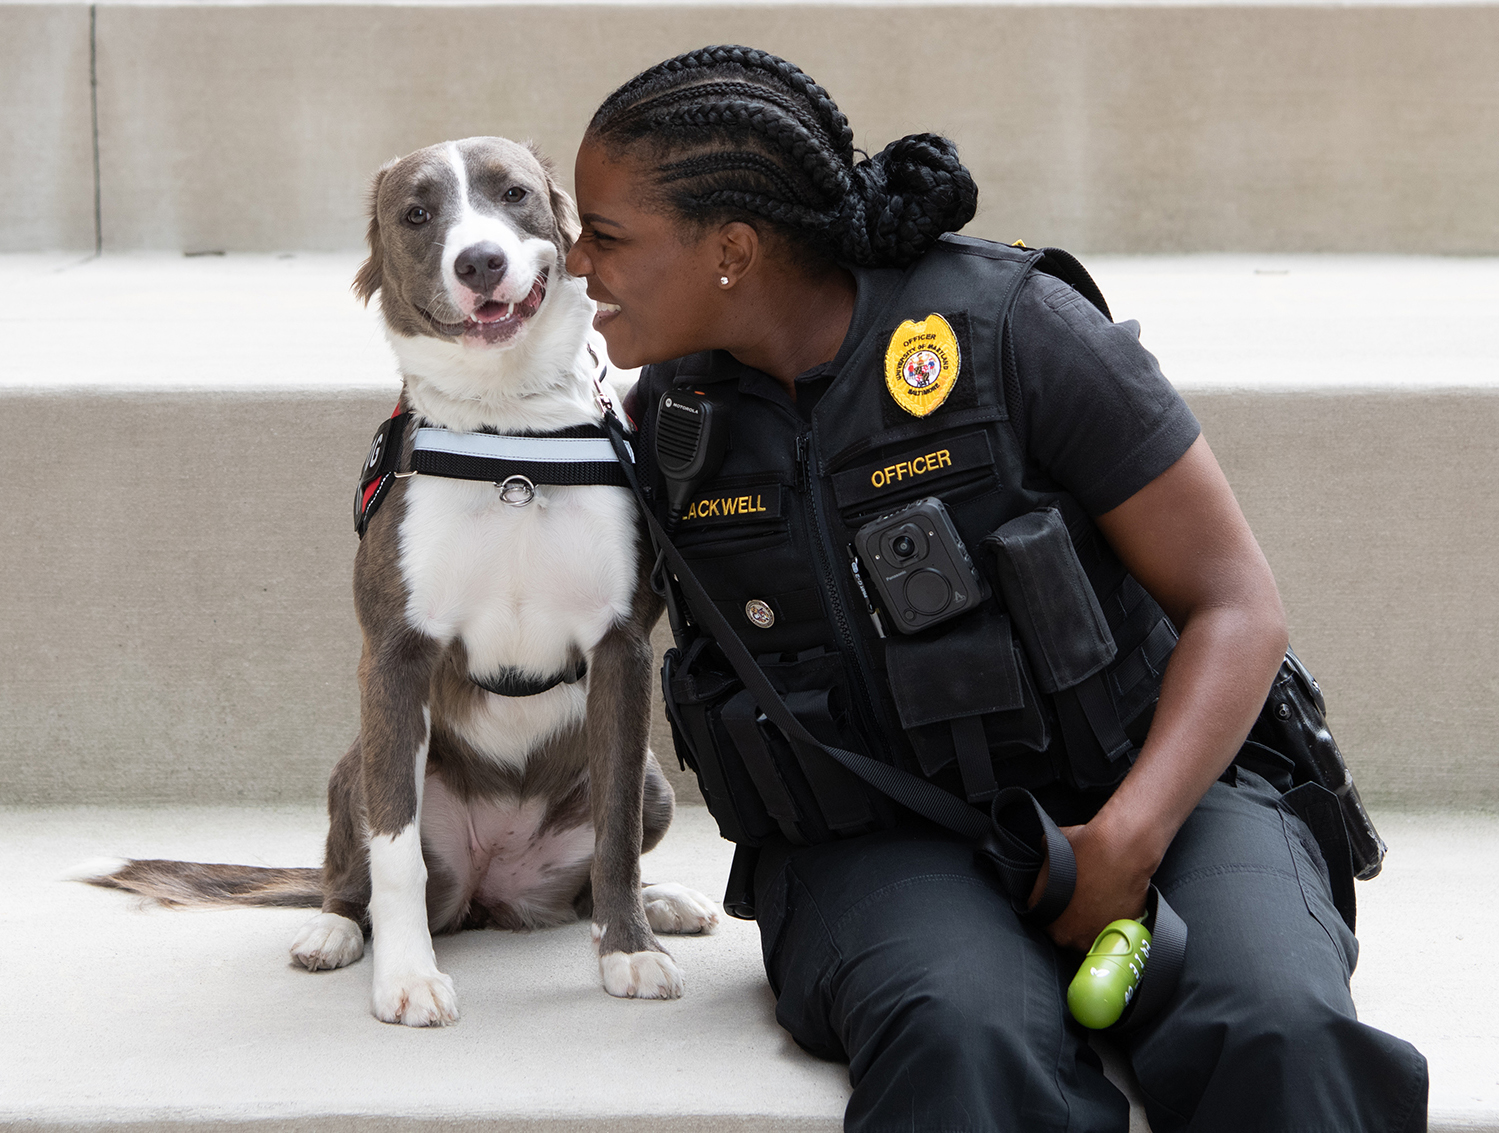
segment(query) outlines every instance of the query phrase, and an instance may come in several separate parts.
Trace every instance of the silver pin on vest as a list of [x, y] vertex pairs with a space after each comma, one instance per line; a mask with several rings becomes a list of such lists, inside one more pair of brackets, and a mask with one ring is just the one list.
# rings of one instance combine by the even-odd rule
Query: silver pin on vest
[[768, 603], [761, 599], [751, 599], [745, 605], [744, 612], [747, 619], [756, 627], [762, 629], [769, 629], [775, 624], [775, 612]]

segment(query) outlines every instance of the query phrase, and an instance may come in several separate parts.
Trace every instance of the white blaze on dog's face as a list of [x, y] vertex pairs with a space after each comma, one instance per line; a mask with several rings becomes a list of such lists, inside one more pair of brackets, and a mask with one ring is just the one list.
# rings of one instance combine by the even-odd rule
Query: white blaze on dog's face
[[534, 150], [505, 139], [485, 137], [444, 143], [409, 154], [380, 170], [373, 190], [369, 231], [370, 256], [357, 275], [354, 291], [367, 301], [377, 292], [389, 336], [407, 376], [431, 384], [435, 400], [471, 400], [534, 392], [534, 382], [571, 366], [582, 332], [564, 324], [592, 316], [582, 282], [568, 275], [562, 262], [578, 231], [575, 206]]

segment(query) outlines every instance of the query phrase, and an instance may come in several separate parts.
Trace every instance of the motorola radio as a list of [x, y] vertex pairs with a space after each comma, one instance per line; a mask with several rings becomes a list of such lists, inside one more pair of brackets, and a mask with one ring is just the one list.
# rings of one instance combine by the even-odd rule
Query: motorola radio
[[655, 438], [655, 452], [657, 465], [667, 486], [668, 509], [667, 528], [674, 528], [700, 485], [717, 473], [728, 445], [730, 410], [726, 402], [713, 400], [705, 391], [675, 386], [663, 394], [658, 405]]

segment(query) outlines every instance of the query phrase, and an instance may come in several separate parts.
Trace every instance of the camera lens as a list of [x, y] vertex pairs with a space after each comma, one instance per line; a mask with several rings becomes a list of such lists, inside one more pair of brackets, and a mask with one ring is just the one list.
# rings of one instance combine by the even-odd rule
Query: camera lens
[[891, 547], [895, 554], [902, 558], [910, 557], [915, 551], [915, 545], [913, 540], [907, 535], [901, 535], [892, 541]]

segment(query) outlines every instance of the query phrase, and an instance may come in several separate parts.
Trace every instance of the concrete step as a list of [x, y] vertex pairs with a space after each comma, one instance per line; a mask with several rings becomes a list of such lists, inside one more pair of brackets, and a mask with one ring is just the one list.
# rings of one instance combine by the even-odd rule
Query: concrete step
[[[348, 294], [355, 255], [185, 257], [143, 254], [89, 260], [58, 255], [0, 257], [0, 402], [7, 422], [5, 474], [0, 480], [0, 624], [0, 800], [27, 805], [315, 801], [358, 724], [354, 671], [360, 645], [349, 592], [352, 481], [375, 424], [388, 413], [400, 387], [373, 317]], [[1390, 807], [1499, 806], [1499, 706], [1491, 676], [1499, 667], [1499, 487], [1499, 354], [1489, 329], [1499, 301], [1499, 259], [1244, 256], [1089, 259], [1119, 318], [1133, 318], [1197, 413], [1279, 578], [1297, 647], [1328, 691], [1333, 725], [1369, 801]], [[698, 797], [689, 776], [674, 775], [682, 801]], [[659, 718], [654, 746], [671, 751]]]
[[1499, 253], [1499, 7], [1492, 3], [1192, 3], [732, 3], [645, 1], [624, 3], [0, 3], [0, 250], [78, 248], [260, 251], [357, 247], [367, 180], [385, 159], [446, 138], [495, 133], [538, 140], [570, 176], [571, 159], [591, 113], [610, 90], [662, 57], [710, 43], [749, 42], [791, 57], [835, 94], [870, 153], [910, 131], [941, 130], [958, 141], [982, 188], [975, 234], [1095, 252], [1278, 250]]
[[[295, 866], [318, 862], [325, 819], [311, 807], [171, 809], [56, 808], [0, 811], [0, 962], [11, 1025], [0, 1030], [0, 1126], [21, 1131], [264, 1129], [562, 1133], [834, 1133], [848, 1093], [845, 1067], [806, 1056], [776, 1027], [753, 925], [729, 920], [716, 935], [670, 942], [688, 980], [686, 997], [673, 1003], [613, 1001], [601, 991], [586, 924], [527, 934], [471, 932], [437, 940], [439, 962], [456, 980], [463, 1016], [453, 1028], [423, 1032], [379, 1024], [368, 1012], [370, 960], [336, 972], [311, 974], [289, 964], [285, 948], [307, 913], [299, 910], [173, 911], [141, 906], [134, 898], [58, 880], [67, 869], [95, 855], [161, 856]], [[1499, 906], [1474, 888], [1474, 865], [1499, 856], [1499, 817], [1381, 812], [1377, 819], [1392, 848], [1382, 877], [1359, 886], [1361, 955], [1352, 986], [1362, 1019], [1414, 1042], [1431, 1061], [1431, 1128], [1439, 1133], [1499, 1133], [1499, 1029], [1487, 995]], [[720, 894], [730, 854], [702, 807], [682, 810], [662, 846], [644, 859], [646, 875]], [[1128, 1090], [1128, 1068], [1111, 1052], [1111, 1075]], [[1137, 1106], [1131, 1131], [1146, 1129]]]

